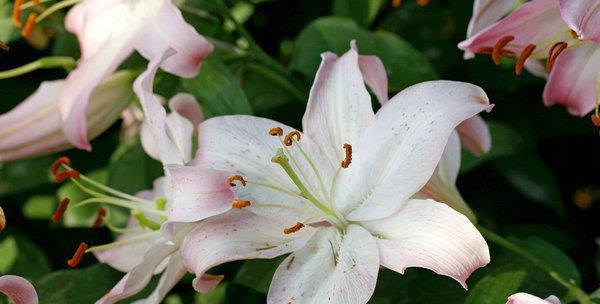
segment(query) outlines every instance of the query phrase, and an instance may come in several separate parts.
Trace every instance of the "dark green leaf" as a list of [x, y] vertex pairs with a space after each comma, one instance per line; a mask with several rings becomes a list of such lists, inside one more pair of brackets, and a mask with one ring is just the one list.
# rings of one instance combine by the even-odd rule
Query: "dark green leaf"
[[[0, 244], [0, 256], [3, 260], [0, 267], [0, 272], [5, 273], [22, 276], [30, 280], [37, 280], [51, 270], [49, 261], [43, 250], [22, 234], [12, 231]], [[10, 259], [12, 263], [5, 263], [4, 259]], [[16, 256], [12, 255], [16, 252]], [[6, 270], [2, 268], [6, 266]]]
[[487, 275], [480, 280], [471, 290], [464, 304], [498, 304], [505, 303], [509, 296], [518, 291], [518, 289], [527, 275], [526, 271], [520, 270], [522, 271], [506, 271]]
[[487, 122], [491, 134], [492, 142], [491, 150], [486, 154], [480, 157], [474, 156], [470, 152], [463, 150], [461, 168], [461, 173], [464, 173], [489, 160], [505, 156], [512, 155], [518, 152], [519, 147], [522, 142], [521, 136], [511, 128], [503, 124], [495, 122]]
[[151, 158], [145, 153], [138, 138], [122, 143], [112, 155], [109, 167], [108, 181], [108, 185], [114, 188], [129, 194], [134, 194], [139, 191], [143, 190], [150, 189], [154, 180], [164, 174], [161, 163]]
[[388, 1], [386, 0], [364, 0], [360, 1], [350, 0], [335, 0], [333, 3], [333, 10], [336, 15], [345, 17], [349, 17], [353, 19], [360, 25], [365, 27], [369, 25], [373, 20], [376, 16], [379, 11]]
[[283, 261], [283, 257], [273, 259], [263, 259], [249, 260], [244, 262], [235, 277], [234, 282], [241, 285], [251, 288], [261, 293], [266, 294], [268, 290], [273, 275], [279, 264]]
[[44, 157], [40, 157], [4, 163], [0, 163], [0, 195], [6, 195], [20, 192], [44, 184], [49, 183], [51, 179], [49, 171], [50, 166], [54, 160], [54, 157], [50, 156], [46, 156]]

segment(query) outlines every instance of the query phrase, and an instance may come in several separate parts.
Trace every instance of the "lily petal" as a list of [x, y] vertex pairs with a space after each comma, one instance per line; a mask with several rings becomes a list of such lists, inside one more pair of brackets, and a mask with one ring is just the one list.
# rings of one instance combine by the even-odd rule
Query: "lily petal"
[[548, 106], [555, 104], [560, 104], [566, 106], [568, 111], [573, 115], [584, 116], [594, 109], [595, 99], [598, 98], [597, 88], [600, 74], [600, 47], [595, 43], [589, 43], [581, 47], [565, 50], [557, 59], [544, 90], [544, 103]]
[[331, 163], [337, 165], [344, 157], [343, 145], [356, 142], [362, 130], [372, 124], [375, 116], [372, 109], [371, 100], [364, 84], [364, 80], [359, 65], [359, 56], [355, 49], [351, 49], [339, 58], [335, 54], [325, 53], [321, 55], [322, 61], [311, 90], [307, 107], [302, 122], [304, 133], [320, 146], [323, 154], [329, 157]]
[[170, 257], [169, 263], [165, 271], [162, 275], [157, 286], [148, 298], [142, 300], [138, 300], [133, 303], [140, 304], [157, 304], [161, 303], [164, 298], [181, 279], [187, 272], [187, 271], [184, 267], [179, 255], [175, 254]]
[[204, 116], [200, 105], [194, 96], [190, 94], [186, 93], [178, 93], [169, 100], [169, 108], [192, 123], [193, 127], [197, 128], [200, 123], [204, 120]]
[[429, 269], [441, 275], [449, 276], [457, 281], [466, 289], [466, 280], [473, 271], [488, 264], [490, 260], [489, 249], [484, 239], [477, 230], [466, 217], [446, 205], [430, 200], [418, 200], [414, 199], [408, 201], [399, 212], [388, 218], [374, 221], [365, 222], [361, 224], [374, 235], [380, 236], [377, 240], [379, 248], [381, 265], [402, 274], [407, 267], [419, 267]]
[[[402, 207], [402, 203], [419, 191], [427, 182], [432, 175], [441, 157], [451, 132], [461, 122], [490, 107], [488, 99], [484, 91], [479, 87], [466, 83], [447, 81], [431, 81], [412, 86], [399, 93], [381, 108], [377, 114], [375, 123], [364, 132], [354, 147], [353, 162], [348, 169], [342, 170], [335, 191], [335, 199], [338, 208], [350, 220], [367, 220], [381, 218], [391, 215]], [[346, 191], [342, 189], [354, 189], [354, 191]]]
[[524, 292], [520, 292], [510, 296], [506, 304], [561, 304], [560, 300], [555, 296], [551, 296], [543, 300], [540, 298]]
[[475, 115], [459, 124], [456, 129], [460, 137], [460, 142], [465, 149], [469, 150], [473, 155], [480, 156], [489, 152], [491, 148], [491, 135], [486, 123], [479, 115]]
[[560, 0], [561, 15], [570, 28], [575, 31], [580, 39], [585, 40], [590, 39], [600, 43], [600, 2], [593, 0]]
[[214, 266], [231, 261], [246, 259], [270, 259], [293, 251], [303, 246], [314, 231], [314, 228], [306, 227], [292, 234], [284, 234], [283, 229], [293, 223], [285, 219], [268, 218], [260, 216], [244, 210], [233, 210], [228, 213], [210, 218], [199, 223], [186, 237], [181, 248], [181, 254], [185, 267], [195, 273], [197, 277], [194, 281], [195, 290], [202, 291], [207, 289], [205, 283], [200, 279], [205, 272]]
[[[384, 64], [377, 56], [369, 55], [359, 55], [358, 60], [360, 70], [365, 83], [369, 86], [381, 104], [385, 103], [389, 100], [388, 93], [388, 82], [387, 73]], [[354, 40], [351, 43], [351, 48], [358, 53], [358, 49]]]
[[307, 242], [305, 246], [288, 256], [278, 267], [273, 278], [268, 294], [267, 303], [321, 303], [319, 302], [358, 304], [367, 303], [375, 289], [379, 267], [379, 260], [375, 239], [362, 227], [355, 225], [349, 225], [343, 235], [335, 227], [322, 228]]
[[7, 296], [13, 304], [38, 304], [38, 297], [34, 287], [30, 282], [23, 278], [18, 276], [10, 275], [0, 276], [0, 292]]

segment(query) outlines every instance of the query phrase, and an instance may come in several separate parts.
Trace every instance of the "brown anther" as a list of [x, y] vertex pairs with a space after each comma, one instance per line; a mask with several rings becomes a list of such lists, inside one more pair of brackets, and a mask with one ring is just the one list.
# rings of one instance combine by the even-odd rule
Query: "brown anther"
[[301, 137], [300, 133], [297, 131], [295, 130], [290, 132], [285, 136], [284, 143], [287, 146], [291, 146], [293, 143], [293, 139], [294, 135], [296, 137], [296, 141], [300, 141]]
[[37, 13], [33, 12], [29, 14], [26, 24], [21, 33], [21, 34], [23, 37], [27, 37], [30, 35], [34, 28], [36, 24]]
[[59, 204], [53, 215], [52, 214], [51, 220], [54, 222], [58, 222], [63, 216], [67, 208], [69, 203], [70, 203], [70, 199], [68, 198], [64, 198]]
[[511, 35], [507, 35], [498, 40], [493, 49], [491, 54], [493, 62], [497, 65], [501, 64], [500, 63], [500, 57], [502, 54], [505, 46], [509, 43], [515, 39], [515, 37]]
[[391, 6], [395, 8], [399, 7], [401, 5], [402, 1], [403, 0], [392, 0], [391, 2]]
[[97, 216], [92, 226], [92, 228], [97, 228], [101, 226], [104, 221], [104, 219], [106, 215], [106, 209], [104, 208], [100, 208], [99, 207]]
[[515, 67], [515, 73], [516, 75], [520, 75], [522, 73], [525, 62], [531, 55], [535, 49], [536, 47], [535, 45], [531, 44], [529, 44], [521, 53], [518, 59], [517, 60]]
[[573, 30], [571, 28], [570, 32], [573, 39], [579, 39], [579, 35]]
[[600, 127], [600, 115], [597, 114], [593, 114], [592, 117], [592, 121], [595, 126]]
[[4, 230], [4, 229], [6, 226], [6, 221], [4, 213], [2, 207], [0, 207], [0, 231]]
[[66, 156], [62, 156], [55, 160], [51, 166], [51, 172], [54, 176], [55, 175], [59, 172], [58, 171], [63, 164], [66, 165], [70, 166], [72, 164], [71, 160], [67, 157]]
[[548, 58], [546, 64], [546, 69], [549, 73], [551, 71], [554, 64], [557, 58], [568, 46], [569, 45], [565, 42], [558, 42], [551, 47], [548, 54]]
[[232, 187], [235, 187], [236, 185], [235, 181], [240, 181], [242, 185], [242, 186], [246, 186], [246, 182], [244, 178], [240, 175], [236, 175], [229, 177], [227, 180], [228, 185]]
[[269, 130], [269, 135], [274, 136], [281, 136], [283, 135], [283, 131], [282, 128], [278, 127], [274, 127]]
[[250, 201], [240, 200], [235, 200], [233, 201], [232, 202], [232, 208], [235, 209], [241, 209], [247, 207], [248, 207], [252, 204], [251, 203]]
[[[478, 53], [488, 54], [492, 54], [492, 53], [494, 49], [493, 47], [481, 47], [480, 49], [479, 47]], [[502, 50], [502, 56], [511, 58], [516, 57], [514, 52], [509, 50]]]
[[22, 11], [21, 6], [24, 2], [26, 0], [15, 0], [13, 7], [13, 9], [12, 20], [15, 27], [20, 28], [22, 27], [22, 23], [20, 19]]
[[424, 6], [428, 4], [429, 2], [429, 0], [417, 0], [417, 4], [420, 6]]
[[33, 5], [37, 6], [40, 5], [40, 0], [32, 0]]
[[77, 249], [72, 258], [67, 261], [67, 265], [71, 267], [76, 267], [80, 262], [89, 246], [84, 242], [82, 242]]
[[56, 183], [60, 183], [68, 179], [74, 178], [77, 179], [80, 177], [80, 173], [78, 171], [74, 170], [68, 170], [66, 171], [60, 172], [55, 175], [55, 181]]
[[10, 49], [9, 46], [4, 43], [5, 42], [0, 41], [0, 49], [2, 49], [6, 51], [8, 51]]
[[289, 234], [294, 233], [306, 226], [303, 223], [297, 222], [294, 226], [290, 227], [284, 229], [284, 234]]
[[352, 161], [352, 146], [348, 144], [344, 144], [343, 147], [345, 150], [345, 158], [341, 163], [341, 167], [344, 168], [348, 168]]

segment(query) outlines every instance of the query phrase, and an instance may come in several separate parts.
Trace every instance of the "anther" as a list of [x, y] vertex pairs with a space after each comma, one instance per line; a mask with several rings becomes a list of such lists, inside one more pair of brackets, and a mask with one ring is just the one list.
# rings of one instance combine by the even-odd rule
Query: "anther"
[[600, 115], [597, 114], [593, 114], [592, 117], [592, 121], [595, 126], [600, 127]]
[[236, 175], [229, 177], [227, 180], [228, 185], [232, 187], [233, 187], [237, 186], [235, 182], [236, 181], [240, 181], [242, 185], [242, 186], [246, 186], [246, 182], [244, 178], [240, 175]]
[[304, 227], [306, 226], [303, 223], [297, 222], [294, 226], [286, 228], [284, 228], [284, 234], [289, 234], [294, 233], [298, 231]]
[[505, 36], [498, 40], [493, 49], [492, 54], [492, 59], [495, 64], [498, 65], [500, 64], [500, 57], [502, 54], [503, 50], [506, 45], [515, 39], [513, 35], [507, 35], [509, 36]]
[[52, 214], [51, 220], [54, 222], [58, 222], [63, 216], [67, 208], [69, 203], [70, 203], [70, 199], [68, 198], [64, 198], [59, 204], [53, 215]]
[[395, 8], [400, 6], [402, 1], [403, 0], [392, 0], [391, 5], [391, 6]]
[[20, 28], [22, 27], [22, 23], [20, 19], [22, 11], [21, 8], [21, 6], [25, 0], [15, 0], [13, 7], [13, 9], [12, 20], [15, 27]]
[[297, 131], [296, 130], [289, 132], [285, 137], [284, 142], [286, 146], [291, 146], [293, 143], [293, 139], [294, 135], [296, 137], [296, 141], [300, 141], [301, 137], [300, 133]]
[[36, 24], [37, 13], [33, 12], [29, 14], [26, 24], [21, 33], [21, 34], [23, 37], [27, 37], [30, 35], [34, 28]]
[[71, 160], [67, 157], [65, 156], [61, 156], [63, 157], [60, 157], [56, 160], [54, 162], [51, 166], [51, 172], [54, 176], [55, 175], [59, 172], [58, 171], [63, 164], [66, 165], [70, 166], [72, 164]]
[[531, 44], [529, 44], [521, 53], [518, 59], [517, 60], [515, 67], [515, 73], [516, 75], [520, 75], [522, 73], [525, 62], [531, 55], [535, 49], [536, 47], [535, 45]]
[[348, 168], [352, 161], [352, 146], [348, 144], [344, 144], [343, 147], [345, 150], [345, 158], [341, 163], [341, 167], [344, 168]]
[[4, 43], [5, 42], [0, 41], [0, 49], [2, 49], [6, 51], [8, 51], [10, 49], [9, 46]]
[[428, 4], [429, 2], [429, 0], [417, 0], [417, 4], [421, 6], [424, 6]]
[[[492, 53], [494, 49], [493, 47], [481, 47], [480, 49], [479, 47], [478, 53], [488, 54], [492, 54]], [[516, 57], [514, 52], [509, 50], [504, 50], [506, 49], [502, 50], [502, 54], [500, 55], [507, 57]]]
[[283, 131], [282, 128], [278, 127], [274, 127], [269, 130], [269, 135], [274, 136], [281, 136], [283, 135]]
[[40, 5], [40, 0], [32, 0], [33, 5], [37, 6]]
[[241, 209], [247, 207], [248, 207], [252, 204], [251, 203], [250, 201], [240, 200], [235, 200], [233, 201], [232, 202], [232, 208], [235, 209]]
[[573, 39], [579, 39], [579, 35], [573, 30], [571, 28], [570, 32]]
[[76, 170], [69, 170], [61, 172], [60, 172], [55, 175], [55, 181], [56, 183], [60, 183], [68, 179], [74, 178], [77, 179], [80, 177], [80, 173]]
[[67, 261], [68, 266], [72, 267], [76, 267], [78, 265], [85, 254], [89, 246], [84, 242], [82, 242], [77, 249], [72, 258]]
[[4, 229], [6, 226], [6, 221], [4, 213], [2, 207], [0, 207], [0, 231], [4, 230]]
[[550, 72], [557, 58], [568, 46], [569, 45], [565, 42], [558, 42], [551, 47], [548, 54], [548, 58], [546, 64], [546, 68], [548, 72]]
[[103, 222], [106, 215], [106, 209], [104, 208], [100, 208], [99, 207], [97, 216], [92, 226], [92, 228], [96, 228], [100, 227]]

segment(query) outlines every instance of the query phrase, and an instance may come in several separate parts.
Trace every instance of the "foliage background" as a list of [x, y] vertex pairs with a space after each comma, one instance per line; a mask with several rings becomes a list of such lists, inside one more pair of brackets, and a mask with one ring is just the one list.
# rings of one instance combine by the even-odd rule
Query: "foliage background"
[[[321, 52], [330, 50], [340, 54], [348, 49], [350, 40], [356, 38], [360, 53], [379, 55], [386, 65], [392, 94], [414, 83], [434, 79], [462, 80], [482, 86], [496, 105], [492, 113], [483, 115], [492, 130], [493, 148], [488, 155], [478, 159], [465, 152], [458, 186], [466, 200], [478, 215], [481, 225], [507, 238], [525, 252], [526, 258], [490, 241], [493, 263], [471, 276], [468, 292], [452, 280], [421, 269], [409, 269], [404, 276], [382, 269], [372, 303], [504, 303], [507, 296], [517, 291], [527, 291], [544, 297], [552, 293], [568, 301], [572, 295], [548, 273], [555, 272], [590, 293], [598, 288], [600, 276], [599, 229], [600, 142], [598, 130], [585, 118], [572, 117], [561, 107], [544, 108], [541, 98], [544, 80], [525, 73], [517, 78], [513, 71], [513, 62], [507, 61], [497, 68], [486, 55], [465, 62], [455, 45], [464, 38], [472, 4], [469, 0], [431, 0], [429, 5], [422, 7], [410, 0], [395, 9], [385, 0], [304, 0], [254, 1], [187, 0], [183, 5], [184, 17], [204, 35], [211, 37], [217, 48], [196, 78], [182, 81], [167, 74], [160, 74], [155, 89], [166, 98], [183, 89], [197, 96], [208, 115], [243, 113], [269, 117], [298, 127]], [[77, 270], [68, 270], [65, 262], [82, 239], [92, 244], [108, 242], [113, 238], [107, 229], [87, 229], [95, 214], [93, 208], [70, 214], [63, 225], [48, 221], [60, 197], [82, 197], [71, 184], [53, 184], [48, 169], [58, 154], [0, 164], [0, 203], [6, 214], [8, 228], [0, 234], [0, 272], [21, 275], [33, 281], [43, 303], [91, 303], [111, 288], [121, 275], [88, 255]], [[79, 170], [121, 190], [131, 193], [150, 187], [152, 180], [163, 172], [159, 164], [145, 156], [137, 139], [119, 140], [120, 124], [116, 125], [93, 142], [94, 152], [66, 151]], [[230, 263], [212, 271], [226, 274], [226, 282], [210, 295], [196, 295], [190, 285], [192, 277], [188, 275], [175, 289], [166, 303], [263, 303], [273, 271], [279, 259]], [[77, 42], [61, 26], [63, 15], [55, 14], [42, 26], [53, 38], [47, 48], [41, 50], [31, 47], [10, 28], [10, 5], [7, 0], [0, 0], [0, 39], [10, 42], [11, 51], [0, 54], [0, 69], [9, 69], [48, 55], [78, 56]], [[36, 89], [40, 81], [65, 77], [62, 70], [43, 70], [0, 82], [0, 113], [10, 109]], [[125, 68], [142, 68], [147, 62], [135, 55], [124, 64]], [[245, 39], [238, 25], [244, 26], [257, 43]], [[244, 52], [232, 53], [232, 46], [238, 46]], [[228, 18], [230, 12], [239, 24]]]

